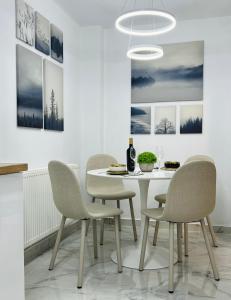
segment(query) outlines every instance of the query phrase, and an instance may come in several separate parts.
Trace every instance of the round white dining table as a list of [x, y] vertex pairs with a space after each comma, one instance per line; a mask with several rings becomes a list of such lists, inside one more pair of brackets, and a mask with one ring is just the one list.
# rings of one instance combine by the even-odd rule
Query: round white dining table
[[[165, 180], [169, 180], [174, 176], [174, 171], [159, 170], [155, 170], [151, 172], [146, 172], [139, 175], [110, 175], [107, 173], [107, 169], [99, 169], [93, 170], [87, 172], [88, 175], [102, 177], [110, 178], [116, 180], [120, 179], [127, 180], [134, 180], [138, 181], [139, 185], [141, 207], [141, 211], [147, 208], [148, 191], [149, 187], [150, 181]], [[145, 259], [144, 269], [158, 269], [168, 267], [169, 257], [169, 250], [161, 246], [153, 246], [148, 239], [147, 245]], [[124, 247], [122, 249], [122, 256], [123, 266], [128, 268], [139, 269], [139, 264], [144, 226], [145, 217], [141, 214], [141, 220], [140, 233], [138, 242], [133, 245]], [[117, 263], [116, 252], [114, 251], [111, 256], [112, 260]]]

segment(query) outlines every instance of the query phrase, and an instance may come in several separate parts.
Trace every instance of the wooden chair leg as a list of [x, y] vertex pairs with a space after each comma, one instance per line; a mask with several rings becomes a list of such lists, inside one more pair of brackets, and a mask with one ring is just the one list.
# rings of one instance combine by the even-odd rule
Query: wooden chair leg
[[122, 266], [121, 249], [120, 241], [119, 224], [119, 216], [115, 216], [115, 231], [116, 245], [117, 261], [118, 268], [118, 272], [121, 273], [122, 271]]
[[177, 246], [178, 258], [178, 262], [181, 263], [182, 261], [182, 242], [181, 238], [182, 234], [182, 225], [181, 223], [177, 223]]
[[[121, 233], [121, 217], [120, 216], [118, 217], [119, 221], [119, 230]], [[120, 200], [117, 200], [117, 208], [120, 209]]]
[[169, 280], [168, 287], [169, 293], [173, 293], [174, 291], [174, 223], [169, 222]]
[[149, 217], [146, 216], [145, 219], [145, 223], [143, 235], [142, 245], [140, 259], [139, 267], [139, 271], [143, 271], [144, 267], [145, 254], [146, 250], [147, 240], [148, 235], [149, 221]]
[[213, 275], [214, 273], [215, 280], [219, 281], [220, 279], [218, 270], [216, 264], [213, 252], [207, 235], [205, 224], [204, 220], [202, 220], [200, 221], [201, 225], [202, 231], [204, 238], [207, 249], [209, 256], [211, 265], [213, 270]]
[[132, 225], [133, 227], [134, 241], [137, 241], [137, 235], [136, 226], [136, 222], [134, 212], [133, 203], [132, 198], [129, 198], [130, 211], [131, 215]]
[[97, 220], [95, 219], [94, 218], [92, 222], [93, 228], [93, 236], [94, 252], [94, 257], [97, 258], [98, 258], [98, 254], [97, 243]]
[[82, 288], [83, 280], [84, 261], [84, 259], [85, 244], [86, 232], [87, 222], [86, 220], [82, 220], [81, 223], [81, 235], [80, 252], [80, 257], [79, 266], [78, 279], [77, 286], [78, 288]]
[[[101, 219], [101, 223], [100, 236], [100, 245], [103, 245], [104, 241], [104, 219]], [[106, 200], [102, 199], [102, 204], [105, 205], [105, 201]]]
[[60, 227], [58, 232], [55, 244], [52, 255], [49, 267], [49, 270], [53, 270], [55, 261], [59, 247], [63, 231], [66, 220], [66, 217], [62, 216]]
[[186, 223], [184, 223], [184, 254], [187, 258], [188, 254], [188, 224]]
[[208, 225], [212, 240], [213, 247], [218, 247], [218, 246], [215, 234], [213, 228], [210, 217], [211, 216], [207, 216], [206, 218]]
[[[158, 233], [159, 229], [160, 222], [158, 221], [156, 221], [155, 228], [154, 236], [153, 241], [153, 246], [156, 246], [157, 242]], [[159, 208], [163, 207], [162, 206], [161, 202], [160, 204], [159, 202]]]

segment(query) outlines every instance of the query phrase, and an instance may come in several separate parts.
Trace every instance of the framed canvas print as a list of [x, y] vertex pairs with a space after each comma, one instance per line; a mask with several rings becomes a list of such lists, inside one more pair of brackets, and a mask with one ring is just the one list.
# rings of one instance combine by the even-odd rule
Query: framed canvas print
[[155, 108], [155, 118], [154, 120], [155, 128], [154, 130], [155, 134], [176, 134], [176, 106], [161, 106]]
[[40, 14], [37, 11], [35, 14], [35, 48], [45, 54], [48, 55], [50, 54], [50, 24], [48, 20]]
[[151, 132], [151, 107], [138, 107], [132, 106], [131, 109], [131, 134], [150, 134]]
[[22, 0], [16, 0], [16, 37], [26, 43], [32, 46], [34, 45], [35, 35], [35, 18], [34, 9]]
[[63, 32], [55, 26], [56, 25], [51, 24], [51, 57], [61, 63], [63, 63]]
[[180, 109], [180, 133], [183, 134], [201, 134], [203, 130], [203, 105], [182, 105]]
[[57, 65], [45, 59], [44, 62], [44, 120], [44, 129], [50, 130], [63, 131], [64, 129], [64, 122], [63, 99], [63, 69]]
[[36, 54], [29, 50], [17, 44], [16, 52], [17, 64], [17, 125], [20, 127], [43, 128], [43, 99], [42, 76], [42, 58]]
[[131, 103], [148, 103], [165, 102], [188, 101], [203, 101], [203, 76], [204, 54], [204, 41], [196, 41], [194, 42], [190, 42], [173, 44], [163, 45], [164, 56], [160, 59], [151, 61], [132, 61], [131, 66]]

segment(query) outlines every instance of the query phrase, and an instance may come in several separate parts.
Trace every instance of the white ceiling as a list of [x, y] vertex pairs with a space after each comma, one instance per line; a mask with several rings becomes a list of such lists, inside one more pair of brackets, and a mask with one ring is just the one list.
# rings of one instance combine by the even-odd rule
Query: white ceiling
[[54, 0], [59, 5], [73, 18], [82, 26], [93, 25], [100, 25], [104, 27], [111, 27], [114, 25], [114, 21], [121, 11], [124, 5], [126, 4], [126, 10], [133, 9], [134, 4], [136, 1], [136, 8], [146, 7], [150, 7], [153, 1], [157, 7], [164, 9], [164, 6], [170, 12], [174, 14], [178, 20], [184, 20], [206, 18], [227, 16], [231, 16], [231, 0]]

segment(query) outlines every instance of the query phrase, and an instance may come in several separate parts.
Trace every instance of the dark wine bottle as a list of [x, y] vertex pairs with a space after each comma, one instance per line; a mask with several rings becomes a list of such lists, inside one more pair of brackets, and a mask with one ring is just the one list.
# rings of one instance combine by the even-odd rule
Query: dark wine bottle
[[135, 168], [135, 162], [136, 152], [133, 146], [133, 138], [129, 138], [129, 148], [127, 150], [127, 168], [128, 172], [134, 172]]

